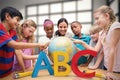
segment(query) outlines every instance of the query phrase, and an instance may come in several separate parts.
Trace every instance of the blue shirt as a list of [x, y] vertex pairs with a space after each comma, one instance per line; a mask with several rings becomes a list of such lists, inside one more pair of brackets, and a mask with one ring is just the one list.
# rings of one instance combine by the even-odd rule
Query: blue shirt
[[[77, 35], [73, 36], [74, 39], [78, 39], [83, 41], [87, 43], [88, 45], [90, 43], [91, 37], [82, 33], [82, 37], [80, 39], [79, 36], [75, 36]], [[79, 48], [81, 50], [85, 50], [84, 46], [83, 46], [80, 44], [75, 44], [77, 48]]]

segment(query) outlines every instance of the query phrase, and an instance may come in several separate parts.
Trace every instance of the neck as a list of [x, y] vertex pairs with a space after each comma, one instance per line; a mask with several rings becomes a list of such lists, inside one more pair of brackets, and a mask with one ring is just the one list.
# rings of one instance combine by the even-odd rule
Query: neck
[[50, 40], [52, 37], [52, 35], [50, 36], [47, 35], [47, 36]]
[[7, 32], [9, 32], [10, 29], [7, 23], [3, 22], [2, 23], [4, 26]]
[[78, 36], [80, 39], [82, 36], [82, 34], [80, 33], [77, 35], [75, 36]]

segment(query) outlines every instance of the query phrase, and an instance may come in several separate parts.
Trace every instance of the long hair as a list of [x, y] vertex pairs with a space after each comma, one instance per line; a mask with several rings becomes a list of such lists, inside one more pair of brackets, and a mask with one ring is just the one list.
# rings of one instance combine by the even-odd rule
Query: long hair
[[[16, 28], [17, 32], [18, 39], [19, 41], [23, 41], [25, 39], [23, 31], [23, 25], [26, 25], [28, 27], [34, 27], [36, 30], [37, 26], [36, 28], [36, 23], [32, 20], [27, 20], [25, 21], [24, 21], [22, 25]], [[34, 34], [33, 34], [27, 38], [28, 43], [29, 42], [33, 42], [34, 40]]]

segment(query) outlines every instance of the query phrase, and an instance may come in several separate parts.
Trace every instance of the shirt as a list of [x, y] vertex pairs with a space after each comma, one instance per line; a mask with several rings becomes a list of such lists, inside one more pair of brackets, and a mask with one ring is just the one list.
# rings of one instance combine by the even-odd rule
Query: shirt
[[12, 74], [12, 70], [14, 58], [14, 49], [10, 47], [6, 46], [8, 45], [6, 44], [12, 40], [17, 40], [17, 38], [16, 31], [14, 30], [9, 30], [9, 35], [7, 32], [4, 26], [2, 26], [4, 25], [0, 23], [0, 77], [4, 77], [10, 74], [11, 72]]

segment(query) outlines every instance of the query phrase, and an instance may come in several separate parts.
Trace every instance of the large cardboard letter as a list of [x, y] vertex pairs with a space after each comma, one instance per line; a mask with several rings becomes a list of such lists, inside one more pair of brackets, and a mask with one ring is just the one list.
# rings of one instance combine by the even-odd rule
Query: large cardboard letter
[[[54, 68], [54, 75], [57, 76], [65, 76], [69, 74], [71, 70], [69, 65], [68, 64], [69, 57], [67, 53], [60, 51], [55, 51], [53, 54]], [[64, 71], [58, 71], [58, 67], [60, 66], [63, 66], [67, 69]], [[62, 56], [64, 57], [63, 61], [59, 61], [59, 58], [57, 57]]]
[[96, 52], [91, 50], [81, 50], [83, 51], [79, 51], [73, 56], [72, 61], [71, 67], [73, 71], [77, 76], [85, 78], [90, 78], [95, 76], [95, 72], [91, 73], [84, 73], [79, 70], [77, 66], [78, 59], [82, 56], [87, 55], [85, 54], [89, 54], [93, 56], [96, 56]]
[[[37, 77], [37, 75], [39, 71], [39, 70], [48, 69], [50, 75], [53, 75], [54, 73], [54, 72], [47, 57], [45, 52], [41, 51], [39, 54], [35, 67], [32, 74], [33, 79], [35, 77]], [[42, 62], [43, 60], [45, 65], [42, 65]]]

